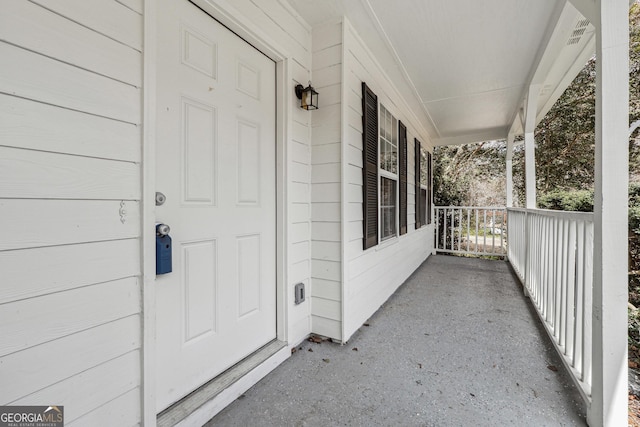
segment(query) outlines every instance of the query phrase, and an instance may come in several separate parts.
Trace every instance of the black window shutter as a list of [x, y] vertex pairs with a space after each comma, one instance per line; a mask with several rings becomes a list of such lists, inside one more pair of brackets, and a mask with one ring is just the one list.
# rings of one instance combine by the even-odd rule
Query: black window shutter
[[415, 228], [417, 229], [422, 226], [421, 217], [422, 208], [421, 203], [421, 188], [420, 184], [421, 164], [421, 154], [420, 150], [421, 144], [417, 139], [414, 139], [415, 172], [414, 182], [415, 186]]
[[377, 97], [366, 84], [362, 81], [362, 104], [363, 114], [362, 118], [363, 126], [363, 214], [363, 249], [367, 249], [378, 244], [378, 132], [378, 110]]
[[427, 152], [427, 164], [428, 174], [427, 178], [428, 180], [427, 203], [427, 224], [432, 224], [432, 200], [433, 196], [432, 189], [432, 156], [431, 152]]
[[406, 126], [401, 122], [399, 122], [399, 135], [398, 139], [399, 143], [398, 151], [399, 157], [399, 186], [400, 190], [399, 199], [399, 213], [400, 235], [407, 234], [407, 133]]

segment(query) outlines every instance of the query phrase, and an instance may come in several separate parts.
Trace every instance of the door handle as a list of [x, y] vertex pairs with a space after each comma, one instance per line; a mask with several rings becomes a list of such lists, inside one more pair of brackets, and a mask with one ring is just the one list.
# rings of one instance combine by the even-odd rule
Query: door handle
[[170, 232], [170, 227], [167, 225], [162, 223], [158, 223], [157, 225], [156, 223], [156, 234], [159, 236], [167, 236]]

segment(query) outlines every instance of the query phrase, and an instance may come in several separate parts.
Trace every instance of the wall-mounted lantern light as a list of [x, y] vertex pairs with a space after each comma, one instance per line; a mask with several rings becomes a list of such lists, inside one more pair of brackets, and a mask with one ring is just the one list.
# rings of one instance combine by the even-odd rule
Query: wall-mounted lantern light
[[308, 110], [314, 110], [318, 109], [318, 95], [319, 95], [311, 85], [311, 82], [309, 82], [309, 86], [305, 88], [299, 84], [295, 87], [295, 93], [298, 99], [300, 99], [300, 104], [301, 108]]

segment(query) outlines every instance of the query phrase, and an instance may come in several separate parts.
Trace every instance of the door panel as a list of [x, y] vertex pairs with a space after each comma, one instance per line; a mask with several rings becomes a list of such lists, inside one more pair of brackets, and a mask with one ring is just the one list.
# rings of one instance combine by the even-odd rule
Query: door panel
[[156, 174], [157, 190], [166, 195], [166, 203], [156, 207], [156, 220], [170, 225], [173, 242], [173, 272], [156, 278], [157, 312], [157, 408], [162, 410], [222, 372], [276, 337], [275, 276], [276, 237], [275, 232], [275, 63], [186, 0], [159, 3], [157, 85]]

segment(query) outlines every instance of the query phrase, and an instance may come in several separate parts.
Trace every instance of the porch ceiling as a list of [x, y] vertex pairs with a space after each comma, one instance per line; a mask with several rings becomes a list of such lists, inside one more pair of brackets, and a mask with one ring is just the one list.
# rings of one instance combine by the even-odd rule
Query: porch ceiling
[[403, 81], [406, 87], [405, 96], [416, 96], [423, 107], [423, 124], [435, 145], [466, 143], [490, 139], [506, 138], [509, 132], [518, 133], [522, 131], [520, 116], [529, 87], [533, 85], [540, 95], [536, 116], [540, 121], [595, 50], [594, 27], [568, 2], [556, 0], [488, 0], [480, 2], [476, 0], [405, 0], [398, 2], [383, 0], [287, 0], [311, 26], [345, 15], [376, 56], [393, 81]]

